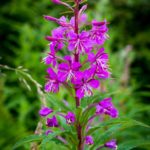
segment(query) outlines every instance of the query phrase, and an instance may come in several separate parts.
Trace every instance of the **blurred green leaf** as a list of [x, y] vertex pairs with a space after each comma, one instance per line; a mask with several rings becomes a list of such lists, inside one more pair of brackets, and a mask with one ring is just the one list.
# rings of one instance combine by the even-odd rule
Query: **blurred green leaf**
[[44, 135], [32, 135], [28, 136], [22, 139], [16, 143], [13, 147], [13, 149], [15, 149], [27, 143], [35, 141], [40, 141], [46, 136]]
[[130, 118], [123, 117], [121, 118], [113, 119], [99, 123], [99, 125], [90, 129], [87, 133], [87, 135], [89, 135], [96, 131], [96, 130], [101, 128], [106, 127], [112, 126], [118, 124], [116, 125], [121, 125], [122, 129], [125, 128], [127, 128], [133, 126], [142, 126], [148, 128], [150, 128], [150, 126], [141, 122], [135, 120]]
[[42, 150], [46, 150], [46, 144], [49, 142], [58, 135], [60, 135], [66, 131], [56, 131], [52, 133], [50, 133], [46, 136], [44, 136], [44, 137], [40, 145], [40, 146]]
[[149, 145], [150, 147], [150, 139], [136, 139], [138, 140], [134, 140], [126, 141], [118, 145], [118, 150], [130, 150], [137, 147], [142, 146]]

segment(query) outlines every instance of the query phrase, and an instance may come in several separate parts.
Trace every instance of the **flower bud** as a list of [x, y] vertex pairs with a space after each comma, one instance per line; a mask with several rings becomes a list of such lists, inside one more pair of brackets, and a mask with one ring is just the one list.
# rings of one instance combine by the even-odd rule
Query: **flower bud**
[[47, 107], [42, 107], [39, 112], [39, 115], [43, 117], [44, 117], [48, 115], [53, 112], [53, 110]]
[[87, 145], [91, 145], [94, 144], [93, 139], [93, 137], [91, 136], [86, 136], [85, 138], [85, 142]]
[[45, 16], [44, 14], [44, 18], [49, 21], [52, 21], [57, 22], [58, 20], [58, 19], [51, 16]]
[[53, 3], [57, 4], [61, 4], [61, 1], [59, 0], [52, 0]]
[[58, 122], [56, 117], [54, 116], [51, 118], [47, 118], [47, 123], [45, 124], [49, 127], [58, 127]]
[[117, 140], [113, 139], [111, 140], [106, 143], [105, 144], [104, 146], [111, 149], [116, 150], [117, 150], [117, 146], [116, 141]]

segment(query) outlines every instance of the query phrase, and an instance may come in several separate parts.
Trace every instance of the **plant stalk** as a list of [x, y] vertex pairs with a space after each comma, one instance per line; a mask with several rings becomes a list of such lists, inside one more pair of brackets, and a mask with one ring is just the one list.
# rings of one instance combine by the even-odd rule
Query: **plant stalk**
[[[77, 30], [79, 30], [78, 23], [79, 25], [78, 21], [79, 9], [79, 0], [75, 0], [75, 6], [74, 11], [75, 21], [75, 25], [74, 30], [77, 35], [79, 31]], [[75, 52], [74, 56], [75, 62], [79, 62], [79, 54], [76, 49]], [[76, 103], [76, 107], [79, 107], [80, 106], [80, 102], [79, 98], [75, 96]], [[75, 93], [77, 89], [75, 87]]]
[[[75, 26], [74, 30], [77, 35], [78, 35], [79, 31], [79, 21], [78, 23], [79, 18], [78, 20], [79, 14], [79, 0], [75, 0], [75, 7], [74, 11], [75, 21]], [[82, 131], [82, 126], [81, 126], [79, 121], [77, 121], [77, 126], [76, 126], [78, 138], [79, 143], [78, 141], [78, 148], [77, 146], [78, 150], [83, 150], [84, 148], [84, 144], [81, 142], [83, 141], [82, 138], [83, 140], [82, 136], [83, 138]], [[79, 62], [79, 54], [77, 49], [76, 48], [74, 56], [75, 62]], [[76, 103], [76, 107], [77, 109], [80, 105], [80, 99], [76, 96], [75, 97]], [[75, 93], [77, 91], [76, 87], [75, 89]]]

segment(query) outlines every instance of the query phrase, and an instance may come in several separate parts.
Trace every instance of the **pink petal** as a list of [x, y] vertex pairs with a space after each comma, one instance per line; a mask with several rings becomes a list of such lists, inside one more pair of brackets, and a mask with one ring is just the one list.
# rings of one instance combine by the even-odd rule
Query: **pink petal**
[[67, 22], [66, 19], [66, 18], [67, 17], [63, 16], [59, 18], [60, 21]]
[[59, 27], [53, 30], [52, 31], [52, 37], [61, 38], [63, 38], [63, 32], [64, 34], [63, 29], [62, 27]]
[[82, 38], [86, 38], [85, 37], [87, 38], [89, 36], [89, 32], [83, 31], [82, 31], [79, 36], [82, 41]]
[[70, 68], [68, 64], [66, 63], [62, 63], [58, 65], [58, 69], [61, 70], [68, 71]]
[[55, 79], [57, 79], [57, 75], [53, 70], [52, 68], [48, 68], [47, 71], [48, 75], [49, 73], [50, 78]]
[[76, 92], [76, 96], [81, 99], [82, 98], [84, 97], [84, 92], [80, 87]]
[[62, 82], [63, 82], [67, 79], [68, 73], [69, 72], [64, 72], [58, 71], [58, 80]]
[[94, 60], [95, 56], [94, 53], [90, 52], [92, 53], [88, 53], [88, 61], [92, 62], [90, 63], [94, 62], [95, 58]]
[[71, 17], [70, 22], [70, 23], [73, 27], [75, 23], [75, 17]]
[[75, 43], [74, 42], [69, 42], [68, 49], [70, 51], [76, 50], [75, 49]]
[[71, 65], [73, 70], [78, 70], [81, 66], [82, 65], [78, 62], [73, 62], [72, 65]]
[[77, 35], [78, 34], [74, 33], [74, 31], [70, 31], [68, 34], [69, 38], [72, 39], [77, 39]]
[[70, 55], [65, 55], [67, 56], [64, 56], [65, 61], [66, 59], [70, 64], [72, 61], [72, 59]]
[[90, 86], [94, 88], [98, 88], [100, 84], [98, 80], [94, 79], [93, 79], [89, 81]]
[[85, 80], [89, 80], [93, 74], [94, 72], [93, 73], [94, 69], [90, 68], [91, 69], [86, 70], [83, 72], [83, 76]]

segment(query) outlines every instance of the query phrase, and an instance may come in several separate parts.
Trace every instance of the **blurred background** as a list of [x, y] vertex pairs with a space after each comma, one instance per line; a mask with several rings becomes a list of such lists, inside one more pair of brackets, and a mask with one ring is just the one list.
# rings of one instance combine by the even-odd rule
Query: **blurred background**
[[[105, 42], [105, 47], [110, 56], [110, 66], [112, 70], [112, 76], [113, 80], [104, 82], [103, 90], [114, 93], [113, 98], [119, 110], [121, 115], [129, 116], [150, 125], [150, 91], [149, 93], [150, 85], [150, 66], [150, 23], [149, 19], [150, 9], [150, 0], [144, 0], [89, 0], [87, 13], [90, 21], [94, 18], [100, 21], [106, 18], [109, 23], [109, 31], [110, 39]], [[41, 61], [42, 57], [45, 56], [48, 43], [44, 39], [56, 25], [56, 24], [43, 20], [43, 15], [50, 15], [58, 18], [63, 15], [71, 16], [66, 11], [64, 15], [64, 11], [64, 7], [54, 5], [48, 0], [42, 0], [38, 1], [32, 0], [9, 0], [0, 2], [0, 64], [9, 66], [15, 68], [22, 66], [27, 69], [29, 74], [38, 82], [42, 85], [44, 85], [45, 79], [45, 72], [46, 66]], [[19, 139], [28, 135], [33, 134], [39, 119], [38, 112], [41, 104], [37, 93], [35, 84], [25, 76], [12, 69], [4, 69], [1, 65], [0, 80], [0, 149], [4, 150], [8, 150], [12, 149], [12, 145]], [[124, 141], [124, 139], [143, 139], [150, 136], [149, 129], [140, 127], [129, 129], [123, 132], [123, 136], [120, 135], [119, 141]], [[135, 150], [149, 150], [150, 148], [146, 145], [141, 146]], [[25, 146], [20, 149], [25, 149]]]

